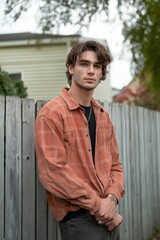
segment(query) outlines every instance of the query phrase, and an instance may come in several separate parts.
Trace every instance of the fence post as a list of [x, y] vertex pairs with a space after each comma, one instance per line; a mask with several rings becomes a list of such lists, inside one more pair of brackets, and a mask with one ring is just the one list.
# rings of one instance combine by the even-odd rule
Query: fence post
[[5, 201], [4, 192], [4, 151], [5, 147], [4, 142], [4, 121], [5, 103], [5, 98], [1, 96], [0, 97], [0, 239], [4, 239], [4, 219], [4, 205], [5, 207], [4, 199]]

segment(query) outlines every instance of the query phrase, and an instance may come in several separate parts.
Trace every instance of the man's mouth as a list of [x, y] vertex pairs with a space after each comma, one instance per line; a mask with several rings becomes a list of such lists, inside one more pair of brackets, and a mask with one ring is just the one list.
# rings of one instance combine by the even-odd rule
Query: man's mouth
[[90, 77], [86, 77], [85, 80], [90, 81], [95, 81], [95, 79]]

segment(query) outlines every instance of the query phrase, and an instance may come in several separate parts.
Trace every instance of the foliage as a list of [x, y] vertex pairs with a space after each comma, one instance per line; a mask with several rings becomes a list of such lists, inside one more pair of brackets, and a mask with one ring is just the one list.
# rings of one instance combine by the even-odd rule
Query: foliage
[[139, 90], [137, 95], [134, 99], [134, 103], [137, 105], [145, 107], [151, 109], [155, 110], [160, 111], [160, 88], [157, 88], [156, 91], [153, 91], [151, 87], [147, 86], [145, 80], [149, 78], [146, 73], [143, 73], [139, 75], [141, 91], [139, 87]]
[[151, 237], [150, 240], [160, 240], [160, 229], [156, 229], [155, 232], [154, 236]]
[[[157, 0], [148, 1], [148, 0], [131, 0], [127, 2], [128, 6], [132, 4], [132, 8], [129, 12], [129, 19], [132, 21], [127, 21], [122, 17], [124, 25], [123, 32], [126, 41], [129, 41], [132, 55], [133, 62], [135, 66], [135, 73], [139, 74], [140, 73], [144, 74], [149, 77], [145, 78], [145, 85], [150, 88], [149, 89], [157, 94], [160, 89], [160, 69], [159, 65], [160, 57], [160, 19], [159, 15], [160, 9], [160, 2]], [[122, 10], [120, 15], [122, 16]], [[121, 2], [122, 5], [122, 1]]]
[[18, 96], [22, 98], [28, 97], [27, 96], [27, 89], [24, 85], [23, 81], [22, 81], [18, 79], [14, 79], [14, 80], [10, 78], [9, 74], [7, 72], [3, 71], [0, 70], [0, 95], [8, 96], [6, 95], [13, 96]]
[[150, 109], [158, 111], [160, 111], [160, 99], [159, 95], [152, 92], [148, 89], [147, 88], [145, 94], [141, 95], [143, 96], [137, 97], [139, 96], [135, 97], [134, 102], [135, 105], [144, 107]]
[[[119, 14], [123, 23], [123, 33], [125, 37], [125, 41], [129, 44], [132, 53], [133, 69], [135, 74], [146, 73], [149, 77], [145, 79], [145, 83], [152, 91], [157, 93], [157, 89], [160, 89], [160, 69], [159, 65], [160, 59], [160, 19], [159, 15], [160, 9], [160, 0], [117, 0], [117, 6]], [[70, 23], [74, 25], [85, 26], [89, 24], [97, 12], [98, 13], [105, 13], [108, 17], [108, 8], [111, 0], [62, 0], [41, 0], [37, 2], [39, 7], [39, 25], [44, 32], [50, 32], [54, 29], [58, 28], [60, 24], [66, 24]], [[23, 12], [28, 10], [33, 1], [34, 0], [6, 0], [5, 14], [11, 17], [15, 22], [20, 17]]]
[[[58, 28], [60, 24], [64, 24], [65, 25], [69, 23], [74, 24], [81, 26], [88, 25], [94, 15], [99, 12], [101, 14], [102, 10], [106, 12], [107, 14], [108, 10], [109, 0], [102, 0], [104, 1], [96, 0], [62, 0], [56, 1], [58, 0], [40, 0], [38, 4], [40, 20], [39, 18], [39, 25], [44, 32], [51, 32], [54, 28]], [[5, 13], [6, 15], [10, 15], [11, 18], [15, 21], [20, 17], [22, 13], [28, 10], [30, 6], [33, 2], [33, 0], [6, 0]]]

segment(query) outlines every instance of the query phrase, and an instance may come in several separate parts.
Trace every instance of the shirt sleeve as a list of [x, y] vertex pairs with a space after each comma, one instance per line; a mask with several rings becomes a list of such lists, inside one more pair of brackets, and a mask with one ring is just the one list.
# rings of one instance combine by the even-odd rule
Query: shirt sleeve
[[37, 117], [35, 124], [35, 146], [38, 164], [39, 179], [45, 189], [55, 196], [70, 202], [75, 205], [97, 212], [99, 208], [100, 204], [100, 199], [87, 183], [86, 183], [78, 177], [72, 168], [67, 164], [66, 157], [66, 151], [64, 145], [64, 139], [62, 119], [56, 116], [55, 118], [51, 119], [45, 115], [41, 115]]

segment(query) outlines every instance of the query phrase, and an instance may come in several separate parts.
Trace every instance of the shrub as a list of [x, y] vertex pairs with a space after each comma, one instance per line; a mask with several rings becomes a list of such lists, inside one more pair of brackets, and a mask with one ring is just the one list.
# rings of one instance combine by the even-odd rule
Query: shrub
[[19, 79], [11, 79], [11, 78], [7, 72], [3, 71], [2, 72], [0, 68], [0, 95], [9, 96], [18, 96], [22, 98], [26, 98], [27, 96], [27, 89], [24, 85], [23, 81]]

